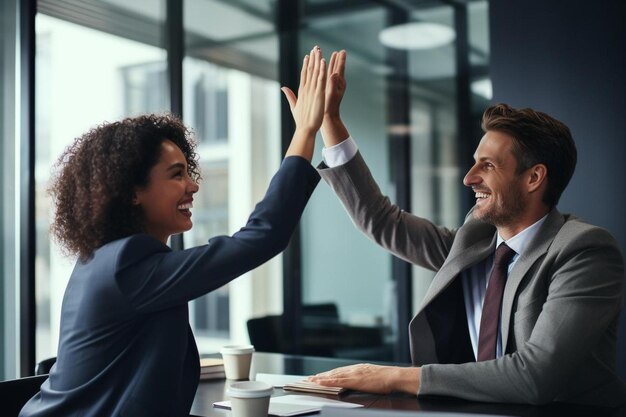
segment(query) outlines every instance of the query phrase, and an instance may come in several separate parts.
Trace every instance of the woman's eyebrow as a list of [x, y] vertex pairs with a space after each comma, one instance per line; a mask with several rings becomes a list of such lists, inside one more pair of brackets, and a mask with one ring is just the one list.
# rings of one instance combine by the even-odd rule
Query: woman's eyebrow
[[167, 171], [168, 171], [176, 169], [185, 169], [185, 164], [180, 162], [176, 163], [167, 168], [166, 172]]

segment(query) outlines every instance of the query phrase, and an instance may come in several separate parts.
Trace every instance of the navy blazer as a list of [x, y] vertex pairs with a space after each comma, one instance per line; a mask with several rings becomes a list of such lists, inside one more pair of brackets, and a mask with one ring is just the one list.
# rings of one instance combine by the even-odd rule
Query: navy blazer
[[40, 390], [22, 409], [20, 417], [47, 416], [151, 416], [188, 416], [199, 381], [199, 355], [188, 320], [187, 302], [217, 288], [263, 263], [284, 250], [307, 202], [319, 180], [316, 170], [302, 157], [287, 157], [272, 180], [264, 199], [256, 206], [245, 227], [232, 236], [221, 236], [210, 239], [207, 245], [174, 252], [161, 242], [145, 234], [133, 235], [107, 244], [98, 249], [88, 261], [77, 263], [71, 276], [63, 299], [60, 337], [57, 361]]

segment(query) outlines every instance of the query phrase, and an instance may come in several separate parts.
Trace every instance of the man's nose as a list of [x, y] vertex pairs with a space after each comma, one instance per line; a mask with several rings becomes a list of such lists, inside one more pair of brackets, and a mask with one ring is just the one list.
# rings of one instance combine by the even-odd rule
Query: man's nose
[[474, 166], [470, 168], [470, 169], [465, 176], [463, 180], [464, 185], [469, 187], [473, 185], [477, 184], [481, 182], [481, 178], [476, 174], [476, 167]]

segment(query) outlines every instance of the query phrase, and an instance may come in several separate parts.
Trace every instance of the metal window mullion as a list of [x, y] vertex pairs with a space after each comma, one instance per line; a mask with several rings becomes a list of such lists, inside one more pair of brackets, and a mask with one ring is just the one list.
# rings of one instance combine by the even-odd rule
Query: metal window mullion
[[[302, 284], [301, 231], [300, 226], [297, 226], [287, 247], [283, 254], [283, 327], [287, 339], [291, 345], [286, 347], [287, 353], [299, 353], [302, 336]], [[281, 85], [294, 87], [298, 85], [300, 59], [299, 54], [299, 25], [301, 17], [302, 0], [278, 0], [275, 7], [276, 13], [276, 26], [279, 37], [279, 81]], [[284, 154], [289, 146], [294, 129], [291, 112], [286, 100], [282, 100], [281, 111], [281, 153]]]
[[[167, 55], [167, 62], [170, 99], [170, 111], [174, 114], [182, 118], [183, 116], [183, 60], [185, 52], [183, 12], [184, 0], [166, 0], [165, 40], [165, 44]], [[183, 234], [179, 234], [171, 236], [171, 246], [173, 250], [182, 250], [184, 246]]]
[[[386, 55], [389, 65], [394, 69], [394, 73], [388, 77], [387, 96], [387, 115], [388, 125], [406, 127], [405, 129], [399, 129], [399, 133], [389, 133], [390, 159], [390, 171], [395, 197], [395, 203], [404, 210], [411, 211], [411, 155], [410, 114], [410, 82], [408, 74], [408, 52], [387, 48]], [[395, 282], [395, 290], [397, 314], [397, 336], [394, 347], [394, 362], [410, 362], [408, 327], [412, 314], [412, 265], [398, 257], [392, 256], [392, 277]], [[389, 9], [389, 25], [405, 23], [409, 20], [409, 13], [403, 10]]]
[[21, 377], [34, 375], [34, 370], [36, 358], [36, 323], [35, 272], [36, 242], [35, 203], [35, 41], [36, 37], [35, 26], [36, 0], [25, 0], [18, 3], [19, 11], [19, 36], [20, 84], [19, 88], [20, 104], [20, 162], [19, 173], [20, 183], [19, 187], [20, 199], [20, 258], [19, 262], [20, 278], [19, 303], [20, 319], [19, 323], [20, 353], [19, 357], [20, 367], [20, 373]]

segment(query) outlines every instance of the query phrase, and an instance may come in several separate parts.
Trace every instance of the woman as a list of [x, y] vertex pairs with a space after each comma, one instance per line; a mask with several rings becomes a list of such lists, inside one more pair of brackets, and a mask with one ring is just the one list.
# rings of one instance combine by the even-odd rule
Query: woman
[[196, 154], [188, 130], [173, 116], [144, 116], [99, 126], [79, 138], [59, 159], [60, 171], [51, 189], [57, 209], [51, 231], [67, 251], [80, 257], [68, 283], [62, 306], [60, 339], [57, 360], [40, 392], [25, 405], [19, 416], [188, 416], [199, 379], [199, 356], [189, 323], [187, 302], [221, 286], [270, 259], [284, 249], [307, 201], [319, 180], [311, 161], [316, 133], [322, 122], [324, 105], [325, 67], [319, 48], [315, 47], [304, 60], [297, 103], [289, 99], [296, 126], [293, 138], [280, 169], [274, 177], [263, 200], [256, 206], [245, 227], [233, 235], [213, 238], [204, 246], [173, 252], [165, 245], [170, 235], [191, 229], [193, 194], [198, 191], [199, 174]]

